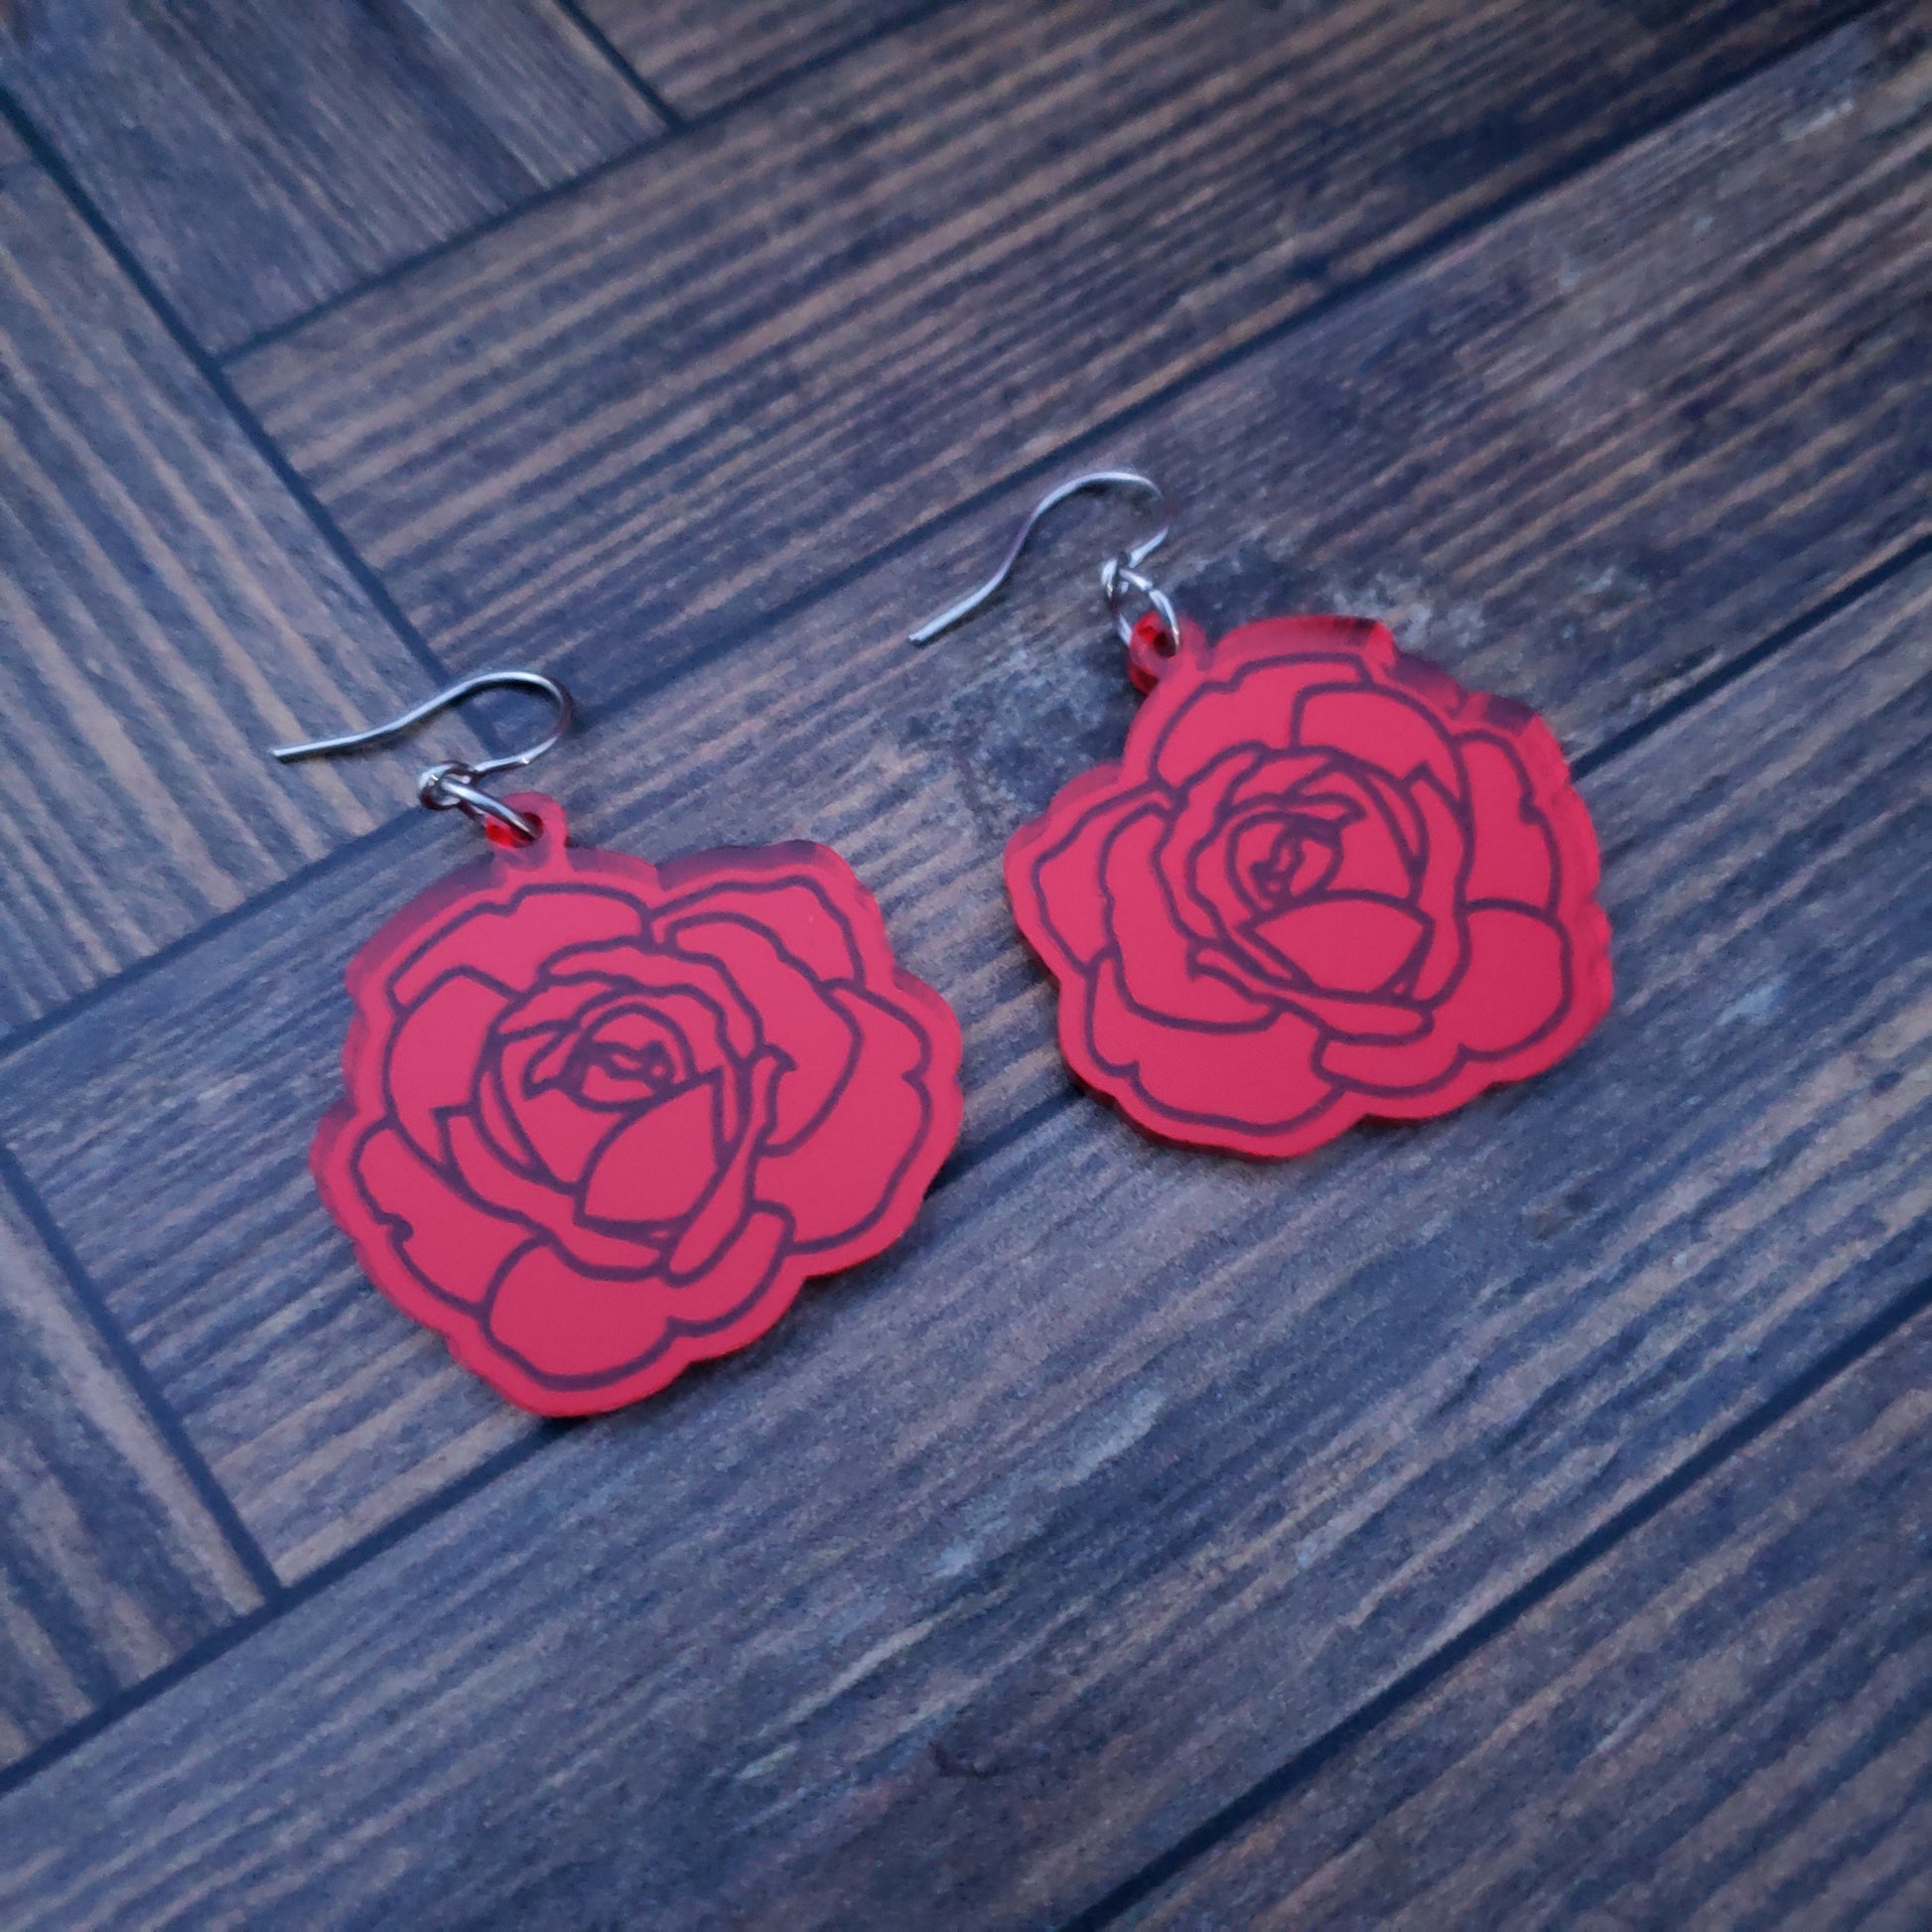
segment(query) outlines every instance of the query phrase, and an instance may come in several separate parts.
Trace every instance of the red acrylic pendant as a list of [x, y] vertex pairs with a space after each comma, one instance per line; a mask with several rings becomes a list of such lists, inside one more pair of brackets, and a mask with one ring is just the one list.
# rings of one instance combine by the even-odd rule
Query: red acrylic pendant
[[1130, 672], [1149, 698], [1129, 729], [1123, 759], [1077, 777], [1009, 842], [1005, 873], [1020, 927], [1060, 985], [1060, 1040], [1073, 1071], [1157, 1137], [1267, 1158], [1307, 1154], [1367, 1116], [1409, 1120], [1445, 1114], [1489, 1086], [1542, 1072], [1579, 1044], [1611, 1006], [1608, 923], [1593, 897], [1599, 871], [1595, 835], [1553, 734], [1521, 703], [1464, 690], [1440, 667], [1401, 652], [1380, 623], [1326, 616], [1265, 621], [1237, 629], [1211, 648], [1192, 622], [1164, 656], [1161, 620], [1149, 617], [1130, 640]]
[[905, 1232], [960, 1128], [960, 1026], [942, 998], [896, 966], [877, 904], [835, 853], [808, 843], [708, 852], [657, 866], [621, 854], [569, 849], [562, 808], [540, 794], [505, 801], [541, 826], [533, 845], [492, 836], [498, 850], [420, 895], [359, 950], [346, 973], [354, 1014], [345, 1052], [345, 1098], [323, 1119], [311, 1158], [323, 1198], [372, 1281], [398, 1308], [444, 1335], [455, 1357], [515, 1404], [550, 1417], [606, 1412], [661, 1389], [690, 1363], [744, 1347], [774, 1324], [806, 1281], [873, 1257]]

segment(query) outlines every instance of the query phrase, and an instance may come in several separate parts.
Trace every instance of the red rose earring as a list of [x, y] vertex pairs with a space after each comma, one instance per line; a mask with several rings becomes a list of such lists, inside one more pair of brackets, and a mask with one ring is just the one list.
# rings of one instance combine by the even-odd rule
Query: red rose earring
[[509, 1401], [549, 1417], [607, 1412], [663, 1388], [688, 1364], [744, 1347], [774, 1324], [805, 1282], [875, 1256], [905, 1232], [960, 1128], [960, 1026], [942, 998], [896, 965], [877, 903], [834, 852], [809, 842], [706, 852], [663, 863], [568, 847], [563, 809], [542, 794], [491, 795], [483, 779], [528, 764], [562, 737], [572, 708], [563, 687], [533, 671], [478, 673], [373, 731], [273, 750], [284, 760], [383, 744], [474, 692], [507, 686], [546, 696], [560, 713], [551, 736], [525, 754], [425, 771], [418, 794], [433, 809], [459, 808], [483, 828], [492, 852], [420, 894], [359, 949], [346, 970], [353, 1014], [344, 1055], [345, 1097], [322, 1119], [311, 1156], [320, 1194], [376, 1287]]
[[[1599, 868], [1594, 832], [1553, 733], [1518, 701], [1464, 690], [1441, 667], [1401, 652], [1379, 622], [1325, 616], [1263, 620], [1210, 644], [1141, 568], [1168, 535], [1167, 525], [1100, 574], [1136, 686], [1149, 695], [1129, 729], [1123, 759], [1075, 778], [1007, 846], [1005, 876], [1019, 926], [1060, 986], [1059, 1036], [1072, 1071], [1161, 1138], [1272, 1158], [1308, 1154], [1366, 1116], [1410, 1120], [1445, 1114], [1491, 1085], [1543, 1072], [1575, 1047], [1610, 1008], [1608, 922], [1593, 898]], [[921, 645], [977, 610], [1003, 586], [1038, 518], [1075, 491], [1110, 484], [1163, 495], [1136, 473], [1102, 472], [1069, 481], [1038, 503], [989, 582], [911, 634]], [[1149, 607], [1130, 623], [1129, 596]]]

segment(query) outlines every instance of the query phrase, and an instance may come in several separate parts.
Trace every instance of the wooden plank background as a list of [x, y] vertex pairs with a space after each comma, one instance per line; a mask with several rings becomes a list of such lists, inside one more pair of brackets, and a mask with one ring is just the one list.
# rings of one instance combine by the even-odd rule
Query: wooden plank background
[[605, 161], [638, 150], [663, 121], [556, 0], [470, 0], [461, 12], [415, 0], [380, 8], [330, 5], [286, 9], [213, 0], [131, 7], [114, 0], [47, 0], [0, 74], [179, 315], [208, 348], [221, 349], [293, 318]]
[[[1929, 1908], [1922, 1381], [1932, 1313], [1932, 11], [1925, 3], [1330, 5], [492, 0], [475, 23], [430, 6], [40, 0], [0, 63], [0, 735], [16, 848], [0, 910], [0, 1320], [10, 1341], [0, 1566], [0, 1918], [10, 1925], [1921, 1925]], [[474, 836], [414, 809], [409, 756], [281, 771], [262, 744], [386, 713], [456, 671], [501, 660], [557, 668], [586, 699], [585, 729], [542, 769], [584, 842], [648, 853], [809, 835], [839, 846], [881, 897], [904, 961], [952, 998], [967, 1029], [967, 1134], [908, 1241], [809, 1298], [767, 1340], [626, 1416], [557, 1429], [507, 1411], [366, 1288], [311, 1192], [305, 1144], [335, 1085], [346, 952]], [[1565, 1068], [1425, 1128], [1366, 1130], [1285, 1169], [1156, 1149], [1069, 1086], [998, 881], [1010, 829], [1119, 740], [1133, 703], [1091, 586], [1123, 506], [1069, 508], [996, 612], [922, 655], [902, 630], [978, 571], [1041, 483], [1100, 457], [1153, 469], [1181, 506], [1169, 581], [1209, 628], [1296, 608], [1368, 612], [1468, 680], [1535, 703], [1565, 739], [1604, 840], [1619, 1009]], [[521, 729], [487, 706], [436, 737], [455, 754]]]
[[1346, 1744], [1281, 1783], [1280, 1800], [1126, 1922], [1148, 1927], [1503, 1924], [1730, 1926], [1745, 1923], [1918, 1927], [1932, 1916], [1922, 1806], [1932, 1777], [1932, 1607], [1925, 1557], [1932, 1432], [1932, 1332], [1922, 1318], [1879, 1344], [1863, 1367], [1741, 1448], [1726, 1465], [1432, 1688], [1365, 1750]]

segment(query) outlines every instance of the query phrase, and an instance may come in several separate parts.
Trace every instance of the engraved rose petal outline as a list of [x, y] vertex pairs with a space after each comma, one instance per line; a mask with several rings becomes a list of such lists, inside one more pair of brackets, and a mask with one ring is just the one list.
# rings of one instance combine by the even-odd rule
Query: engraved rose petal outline
[[[937, 993], [897, 966], [877, 904], [840, 859], [823, 847], [799, 844], [699, 854], [658, 867], [624, 855], [566, 847], [555, 801], [528, 793], [510, 803], [546, 821], [541, 846], [466, 868], [405, 906], [355, 957], [348, 974], [354, 1013], [343, 1059], [347, 1096], [321, 1123], [311, 1161], [326, 1201], [374, 1283], [396, 1304], [443, 1334], [456, 1357], [519, 1405], [550, 1415], [598, 1413], [656, 1391], [693, 1362], [741, 1347], [768, 1329], [810, 1276], [835, 1272], [879, 1252], [903, 1233], [959, 1131], [958, 1021]], [[853, 1028], [858, 1049], [835, 1090], [789, 1136], [756, 1149], [749, 1165], [796, 1158], [838, 1126], [841, 1101], [863, 1075], [873, 1099], [911, 1096], [918, 1115], [872, 1164], [876, 1183], [838, 1227], [799, 1242], [793, 1213], [760, 1199], [755, 1173], [742, 1214], [680, 1280], [672, 1269], [585, 1266], [582, 1250], [604, 1236], [581, 1220], [561, 1240], [561, 1191], [544, 1210], [519, 1216], [478, 1194], [452, 1162], [437, 1162], [406, 1136], [390, 1086], [392, 1053], [408, 1022], [448, 973], [411, 987], [409, 977], [477, 920], [489, 917], [500, 987], [530, 981], [494, 1018], [531, 1002], [551, 961], [611, 947], [612, 938], [558, 945], [513, 929], [532, 893], [601, 898], [628, 909], [634, 946], [656, 920], [682, 929], [741, 917], [746, 897], [763, 894], [784, 910], [766, 934]], [[584, 1372], [553, 1373], [490, 1329], [506, 1280], [540, 1250], [557, 1292], [588, 1294], [605, 1282], [624, 1295], [610, 1316], [636, 1335], [638, 1297], [655, 1301], [656, 1338]], [[421, 1262], [437, 1228], [468, 1213], [521, 1228], [529, 1239], [505, 1254], [485, 1290], [457, 1293]], [[362, 1161], [382, 1135], [395, 1136], [434, 1176], [414, 1216], [371, 1194]], [[483, 1080], [500, 1061], [481, 1048], [461, 1105], [444, 1111], [474, 1124]], [[850, 973], [811, 972], [799, 955], [823, 951], [834, 930]], [[884, 1085], [866, 1055], [885, 1038], [900, 1049], [900, 1062]], [[766, 1020], [751, 1015], [758, 1036], [747, 1077], [768, 1048]], [[533, 954], [520, 972], [501, 958], [511, 937]], [[758, 1123], [741, 1120], [726, 1159]], [[762, 1253], [747, 1249], [748, 1225], [763, 1235]], [[784, 1075], [774, 1060], [765, 1068], [766, 1085]]]
[[[1598, 868], [1594, 835], [1555, 739], [1535, 714], [1513, 701], [1464, 690], [1442, 668], [1399, 652], [1385, 627], [1364, 620], [1312, 618], [1268, 621], [1236, 630], [1211, 649], [1191, 623], [1131, 728], [1122, 760], [1078, 776], [1008, 845], [1007, 879], [1021, 928], [1061, 986], [1060, 1040], [1075, 1073], [1159, 1137], [1274, 1159], [1311, 1151], [1366, 1116], [1414, 1120], [1449, 1111], [1488, 1086], [1545, 1070], [1588, 1034], [1611, 1003], [1607, 921], [1593, 899]], [[1463, 851], [1451, 903], [1432, 923], [1452, 922], [1457, 962], [1431, 1002], [1406, 1075], [1399, 1044], [1350, 1038], [1345, 1021], [1392, 1020], [1356, 988], [1328, 988], [1249, 949], [1212, 942], [1176, 897], [1173, 869], [1122, 861], [1126, 842], [1171, 846], [1209, 770], [1242, 752], [1277, 760], [1321, 752], [1332, 783], [1351, 756], [1302, 730], [1311, 699], [1375, 708], [1385, 730], [1396, 705], [1425, 732], [1419, 761], [1390, 774], [1412, 787], [1419, 773], [1456, 814]], [[1557, 996], [1503, 1040], [1468, 1026], [1477, 1001], [1465, 996], [1461, 1038], [1440, 1029], [1481, 945], [1487, 965], [1525, 942], [1556, 950]], [[1182, 1104], [1183, 1089], [1238, 1090], [1246, 1073], [1231, 1056], [1274, 1048], [1288, 1075], [1304, 1077], [1304, 1104], [1258, 1119], [1256, 1107]], [[1543, 842], [1550, 876], [1540, 885], [1507, 874], [1527, 870], [1494, 819], [1498, 759], [1510, 774], [1523, 827]], [[1241, 715], [1243, 689], [1273, 677], [1294, 705], [1274, 735]], [[1488, 818], [1472, 802], [1467, 760], [1480, 747]], [[1120, 905], [1122, 880], [1140, 882], [1131, 919]]]

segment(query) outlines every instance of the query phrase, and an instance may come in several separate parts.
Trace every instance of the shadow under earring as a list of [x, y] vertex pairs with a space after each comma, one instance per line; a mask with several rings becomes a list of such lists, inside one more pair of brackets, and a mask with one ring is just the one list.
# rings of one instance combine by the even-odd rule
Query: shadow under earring
[[[1018, 926], [1060, 986], [1059, 1036], [1072, 1072], [1159, 1138], [1270, 1158], [1308, 1154], [1366, 1116], [1409, 1121], [1448, 1113], [1490, 1086], [1542, 1073], [1578, 1045], [1611, 1006], [1608, 921], [1593, 897], [1600, 869], [1594, 832], [1554, 734], [1521, 702], [1464, 689], [1444, 669], [1400, 650], [1381, 623], [1329, 615], [1267, 620], [1236, 628], [1213, 646], [1142, 570], [1168, 534], [1168, 526], [1101, 570], [1102, 586], [1145, 703], [1130, 726], [1122, 759], [1076, 777], [1009, 841], [1004, 869]], [[991, 580], [911, 633], [921, 645], [979, 609], [1002, 587], [1037, 520], [1074, 492], [1113, 484], [1163, 499], [1152, 481], [1129, 471], [1073, 478], [1035, 507]]]
[[559, 709], [556, 729], [528, 753], [424, 772], [418, 795], [432, 809], [458, 808], [483, 827], [490, 850], [401, 907], [357, 952], [346, 970], [353, 1014], [344, 1055], [345, 1098], [323, 1118], [311, 1154], [319, 1191], [370, 1280], [400, 1310], [442, 1334], [455, 1357], [517, 1406], [551, 1417], [607, 1412], [660, 1390], [690, 1363], [745, 1347], [775, 1323], [805, 1281], [872, 1258], [903, 1234], [960, 1129], [960, 1026], [940, 995], [897, 966], [876, 901], [830, 849], [804, 842], [704, 852], [661, 864], [568, 845], [563, 808], [541, 793], [494, 796], [482, 781], [534, 760], [564, 734], [572, 708], [564, 688], [538, 672], [472, 675], [390, 723], [358, 734], [274, 749], [283, 760], [382, 745], [470, 694], [507, 686], [543, 695]]

